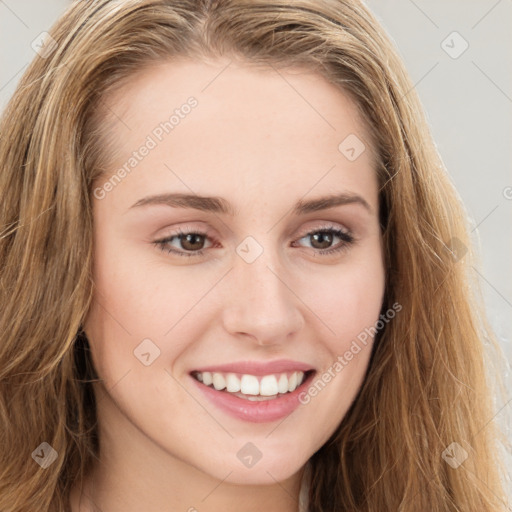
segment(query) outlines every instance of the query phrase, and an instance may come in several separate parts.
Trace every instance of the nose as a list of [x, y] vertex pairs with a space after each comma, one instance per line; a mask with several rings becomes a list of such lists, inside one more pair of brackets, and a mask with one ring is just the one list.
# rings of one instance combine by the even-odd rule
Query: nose
[[290, 283], [289, 273], [278, 263], [277, 258], [267, 256], [269, 252], [265, 251], [256, 261], [249, 263], [237, 257], [229, 279], [226, 306], [223, 310], [223, 324], [227, 332], [236, 337], [245, 337], [260, 345], [274, 345], [283, 343], [295, 333], [299, 332], [304, 324], [304, 318], [300, 309], [301, 302], [293, 290], [293, 283]]

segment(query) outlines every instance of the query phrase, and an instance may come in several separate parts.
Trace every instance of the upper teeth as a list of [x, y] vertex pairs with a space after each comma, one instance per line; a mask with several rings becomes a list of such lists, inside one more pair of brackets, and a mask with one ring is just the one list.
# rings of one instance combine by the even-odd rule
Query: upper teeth
[[295, 371], [289, 375], [286, 373], [266, 375], [261, 377], [247, 374], [239, 375], [232, 373], [225, 374], [216, 372], [196, 372], [194, 375], [197, 380], [208, 386], [212, 384], [215, 389], [219, 391], [225, 389], [229, 392], [235, 393], [239, 392], [250, 395], [272, 396], [281, 393], [292, 392], [304, 381], [304, 372], [300, 371]]

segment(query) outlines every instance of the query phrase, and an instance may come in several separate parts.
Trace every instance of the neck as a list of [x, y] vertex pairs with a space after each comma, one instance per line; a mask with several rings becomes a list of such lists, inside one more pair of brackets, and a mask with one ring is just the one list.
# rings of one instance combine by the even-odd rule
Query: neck
[[71, 512], [133, 512], [143, 510], [154, 512], [167, 512], [177, 510], [189, 512], [212, 512], [220, 510], [227, 512], [258, 512], [262, 510], [269, 512], [305, 512], [304, 504], [305, 494], [293, 479], [277, 483], [272, 486], [248, 486], [234, 485], [213, 479], [204, 479], [201, 483], [197, 480], [190, 484], [188, 476], [183, 474], [178, 480], [170, 479], [165, 487], [158, 489], [153, 482], [149, 482], [142, 474], [139, 479], [125, 479], [123, 472], [108, 473], [106, 468], [96, 469], [86, 478], [82, 490], [75, 486], [71, 494]]

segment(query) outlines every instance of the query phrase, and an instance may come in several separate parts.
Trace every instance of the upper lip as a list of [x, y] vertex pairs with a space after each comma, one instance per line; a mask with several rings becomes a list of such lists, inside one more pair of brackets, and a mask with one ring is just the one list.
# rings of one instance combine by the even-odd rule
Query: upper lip
[[212, 372], [233, 373], [248, 374], [258, 376], [262, 376], [275, 373], [282, 373], [292, 371], [301, 371], [306, 372], [314, 369], [311, 365], [302, 362], [290, 360], [278, 360], [274, 361], [263, 362], [249, 361], [242, 361], [224, 364], [201, 367], [194, 370], [196, 372]]

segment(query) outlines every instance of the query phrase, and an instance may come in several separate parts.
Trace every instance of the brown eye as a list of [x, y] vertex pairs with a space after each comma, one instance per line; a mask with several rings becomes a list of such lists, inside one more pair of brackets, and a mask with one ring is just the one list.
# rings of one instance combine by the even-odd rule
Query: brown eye
[[181, 239], [181, 247], [188, 251], [196, 251], [202, 249], [205, 241], [203, 235], [196, 233], [188, 233], [190, 234], [180, 235], [175, 238]]
[[179, 232], [171, 235], [163, 239], [152, 242], [159, 248], [164, 251], [182, 256], [190, 257], [204, 254], [205, 242], [209, 237], [207, 233], [197, 232], [185, 232], [179, 231]]
[[[311, 249], [315, 250], [321, 255], [325, 255], [342, 251], [348, 248], [355, 240], [351, 233], [342, 230], [337, 228], [326, 228], [324, 229], [319, 229], [308, 233], [299, 239], [299, 241], [304, 240], [309, 240]], [[333, 247], [332, 245], [337, 237], [342, 241]]]
[[328, 249], [331, 245], [334, 237], [332, 233], [325, 231], [321, 231], [311, 235], [311, 240], [315, 242], [312, 244], [313, 248], [320, 249]]

